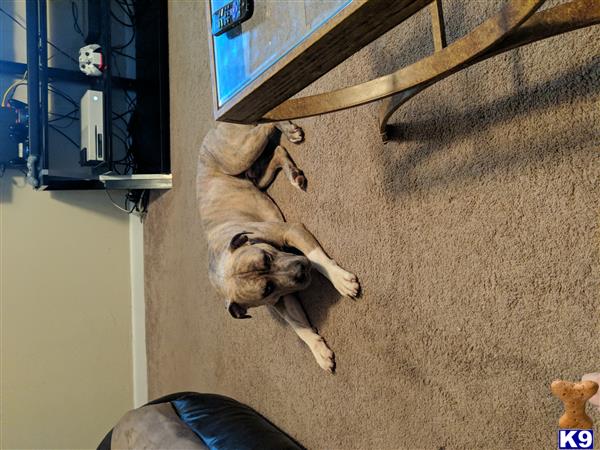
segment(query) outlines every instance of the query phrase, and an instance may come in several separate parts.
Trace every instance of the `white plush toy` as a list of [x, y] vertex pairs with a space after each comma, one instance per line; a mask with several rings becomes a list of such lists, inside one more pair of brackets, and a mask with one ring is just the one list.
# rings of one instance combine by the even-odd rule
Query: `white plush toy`
[[101, 47], [97, 44], [92, 44], [81, 48], [79, 51], [79, 66], [81, 71], [88, 76], [101, 76], [104, 68], [105, 67], [101, 50]]

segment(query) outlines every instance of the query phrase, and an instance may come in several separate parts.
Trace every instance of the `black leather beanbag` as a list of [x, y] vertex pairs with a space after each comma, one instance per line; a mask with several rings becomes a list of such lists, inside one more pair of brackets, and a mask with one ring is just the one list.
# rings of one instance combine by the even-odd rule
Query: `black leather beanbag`
[[[166, 396], [148, 403], [147, 405], [155, 405], [169, 402], [178, 416], [200, 439], [208, 449], [215, 450], [298, 450], [303, 448], [290, 437], [250, 407], [230, 398], [214, 394], [205, 394], [190, 392], [184, 392]], [[107, 450], [112, 448], [111, 443], [113, 430], [111, 430], [99, 445], [97, 450]]]

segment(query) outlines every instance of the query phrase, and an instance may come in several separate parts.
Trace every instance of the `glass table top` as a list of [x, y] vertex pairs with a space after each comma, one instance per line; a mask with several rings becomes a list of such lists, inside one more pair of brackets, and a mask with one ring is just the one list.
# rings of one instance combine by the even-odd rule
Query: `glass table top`
[[[251, 18], [237, 27], [219, 36], [213, 36], [213, 46], [217, 99], [219, 107], [229, 100], [276, 62], [301, 43], [324, 23], [352, 2], [349, 0], [254, 0], [254, 10]], [[232, 0], [211, 0], [211, 12], [213, 13]]]

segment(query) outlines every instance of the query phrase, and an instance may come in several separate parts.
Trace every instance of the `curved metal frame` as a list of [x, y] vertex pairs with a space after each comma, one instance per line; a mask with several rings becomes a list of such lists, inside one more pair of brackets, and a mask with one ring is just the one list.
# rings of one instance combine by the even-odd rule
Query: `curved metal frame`
[[[600, 23], [600, 3], [596, 0], [576, 0], [569, 3], [560, 5], [534, 14], [518, 28], [497, 45], [470, 61], [465, 62], [460, 70], [469, 67], [489, 58], [518, 47], [573, 30]], [[456, 72], [450, 72], [431, 82], [403, 92], [383, 100], [380, 109], [380, 115], [379, 119], [381, 136], [385, 143], [388, 139], [388, 121], [395, 111], [412, 98], [430, 86]]]
[[[387, 121], [400, 106], [425, 89], [444, 78], [465, 68], [491, 57], [514, 48], [572, 30], [600, 23], [600, 0], [576, 0], [536, 13], [545, 0], [511, 0], [503, 6], [496, 15], [482, 23], [471, 32], [446, 47], [438, 43], [434, 53], [409, 66], [388, 75], [357, 85], [322, 94], [287, 100], [266, 114], [262, 120], [266, 122], [294, 119], [327, 113], [349, 108], [382, 99], [387, 99], [383, 102], [380, 114], [380, 130], [385, 141]], [[443, 26], [439, 24], [437, 41], [444, 43]]]

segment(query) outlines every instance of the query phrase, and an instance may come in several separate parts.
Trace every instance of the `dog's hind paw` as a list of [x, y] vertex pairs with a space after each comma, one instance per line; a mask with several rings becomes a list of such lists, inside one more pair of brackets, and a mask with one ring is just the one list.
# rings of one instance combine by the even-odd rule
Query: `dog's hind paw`
[[281, 130], [285, 135], [290, 142], [296, 144], [301, 143], [304, 139], [304, 134], [302, 128], [295, 124], [291, 122], [283, 122], [279, 125], [281, 126]]
[[321, 368], [331, 373], [333, 373], [335, 369], [335, 357], [333, 351], [328, 347], [323, 338], [320, 335], [310, 347], [311, 350], [317, 362]]
[[292, 177], [291, 181], [292, 185], [303, 191], [307, 191], [307, 180], [304, 174], [301, 170], [297, 169], [293, 170], [292, 171]]

